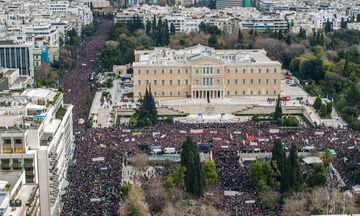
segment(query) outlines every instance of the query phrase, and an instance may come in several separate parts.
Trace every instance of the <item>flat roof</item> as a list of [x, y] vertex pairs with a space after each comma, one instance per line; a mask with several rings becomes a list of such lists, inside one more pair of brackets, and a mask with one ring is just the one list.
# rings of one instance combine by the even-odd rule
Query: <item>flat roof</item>
[[37, 186], [37, 184], [23, 184], [16, 197], [16, 198], [21, 200], [24, 205], [31, 197], [31, 195], [33, 191]]
[[50, 124], [46, 125], [45, 129], [44, 127], [44, 132], [49, 133], [55, 134], [55, 133], [57, 130], [61, 122], [61, 120], [57, 119], [53, 119]]
[[39, 98], [44, 99], [48, 97], [52, 90], [50, 89], [39, 88], [36, 88], [32, 89], [27, 89], [20, 95], [23, 96], [27, 96], [33, 98]]
[[4, 181], [8, 183], [6, 184], [10, 184], [13, 187], [17, 182], [21, 176], [22, 172], [23, 171], [13, 171], [9, 172], [7, 171], [3, 171], [5, 172], [0, 172], [0, 181]]

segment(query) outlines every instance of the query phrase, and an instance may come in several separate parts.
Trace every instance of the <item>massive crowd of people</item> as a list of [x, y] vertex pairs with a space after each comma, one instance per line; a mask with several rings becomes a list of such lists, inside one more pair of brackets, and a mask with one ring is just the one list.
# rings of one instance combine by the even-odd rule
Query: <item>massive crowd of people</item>
[[[308, 126], [300, 130], [278, 130], [275, 125], [251, 121], [238, 123], [198, 123], [188, 124], [177, 122], [170, 124], [162, 122], [141, 130], [129, 130], [126, 125], [115, 128], [86, 128], [77, 124], [80, 118], [87, 119], [81, 111], [86, 104], [85, 99], [92, 86], [89, 80], [90, 75], [99, 65], [99, 54], [111, 25], [111, 21], [103, 19], [98, 30], [91, 40], [87, 42], [76, 62], [76, 66], [64, 75], [64, 102], [74, 104], [73, 112], [75, 143], [76, 147], [74, 152], [73, 165], [69, 167], [67, 179], [70, 183], [64, 196], [64, 205], [62, 215], [117, 215], [120, 198], [121, 175], [124, 153], [129, 152], [150, 151], [151, 146], [172, 147], [180, 149], [187, 136], [192, 136], [196, 143], [208, 145], [212, 152], [219, 178], [216, 188], [220, 192], [215, 195], [220, 197], [221, 202], [219, 208], [232, 215], [278, 215], [278, 210], [261, 208], [259, 197], [249, 177], [249, 167], [239, 165], [239, 152], [271, 152], [275, 138], [280, 138], [289, 150], [292, 142], [296, 143], [299, 151], [308, 146], [314, 146], [315, 150], [335, 149], [339, 156], [334, 163], [349, 188], [353, 183], [351, 173], [345, 173], [343, 156], [351, 160], [359, 159], [358, 143], [360, 139], [359, 134], [349, 129], [337, 129], [321, 127], [315, 128]], [[225, 196], [224, 191], [237, 192], [233, 195]]]

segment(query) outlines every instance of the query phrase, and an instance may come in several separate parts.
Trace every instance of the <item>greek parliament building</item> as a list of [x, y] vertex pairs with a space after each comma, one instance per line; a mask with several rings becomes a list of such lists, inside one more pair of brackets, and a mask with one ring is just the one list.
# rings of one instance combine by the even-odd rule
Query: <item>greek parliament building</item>
[[178, 50], [173, 50], [169, 48], [156, 48], [150, 51], [135, 51], [135, 62], [133, 63], [134, 83], [134, 99], [139, 98], [143, 96], [147, 86], [151, 86], [151, 90], [155, 98], [180, 98], [205, 99], [228, 98], [247, 96], [277, 96], [280, 92], [280, 84], [281, 64], [268, 58], [264, 50], [216, 50], [212, 48], [200, 45]]

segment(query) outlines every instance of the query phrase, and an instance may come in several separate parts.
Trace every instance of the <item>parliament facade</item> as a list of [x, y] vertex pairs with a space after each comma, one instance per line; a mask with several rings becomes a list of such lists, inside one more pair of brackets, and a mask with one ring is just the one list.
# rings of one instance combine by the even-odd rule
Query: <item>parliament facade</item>
[[135, 62], [133, 63], [134, 85], [134, 98], [137, 99], [144, 95], [146, 88], [150, 86], [155, 99], [162, 98], [181, 98], [204, 99], [210, 99], [247, 96], [276, 96], [280, 94], [281, 82], [280, 78], [281, 72], [281, 64], [268, 58], [264, 50], [216, 50], [212, 48], [200, 45], [179, 50], [175, 50], [168, 48], [156, 48], [150, 51], [135, 51]]

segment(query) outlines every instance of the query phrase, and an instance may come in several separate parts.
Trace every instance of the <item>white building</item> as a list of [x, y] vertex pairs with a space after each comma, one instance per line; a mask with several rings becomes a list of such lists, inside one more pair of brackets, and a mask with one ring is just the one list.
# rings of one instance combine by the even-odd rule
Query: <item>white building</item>
[[63, 104], [62, 93], [49, 89], [27, 89], [19, 96], [4, 96], [0, 97], [0, 130], [0, 137], [1, 141], [0, 146], [1, 172], [12, 172], [18, 170], [25, 170], [25, 183], [39, 183], [39, 199], [41, 215], [56, 215], [61, 212], [60, 197], [62, 191], [67, 184], [66, 175], [69, 160], [72, 158], [73, 143], [72, 116], [72, 105]]

